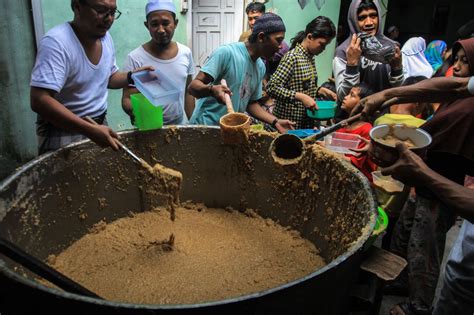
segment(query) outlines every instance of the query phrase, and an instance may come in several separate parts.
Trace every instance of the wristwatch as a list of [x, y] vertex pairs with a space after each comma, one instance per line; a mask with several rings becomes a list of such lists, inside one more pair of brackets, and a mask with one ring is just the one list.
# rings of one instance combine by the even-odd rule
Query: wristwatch
[[276, 125], [278, 121], [278, 118], [276, 118], [272, 121], [271, 126], [274, 128], [276, 128]]
[[134, 81], [132, 77], [132, 71], [129, 71], [127, 74], [127, 81], [129, 85], [134, 85]]

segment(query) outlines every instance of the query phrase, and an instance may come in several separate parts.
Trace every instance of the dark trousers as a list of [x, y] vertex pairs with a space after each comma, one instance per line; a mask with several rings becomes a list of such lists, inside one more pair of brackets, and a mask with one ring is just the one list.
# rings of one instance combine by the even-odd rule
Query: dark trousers
[[409, 300], [414, 309], [422, 311], [429, 311], [434, 298], [445, 246], [446, 234], [455, 221], [455, 214], [451, 211], [444, 208], [440, 202], [435, 199], [429, 199], [418, 195], [414, 198], [410, 197], [407, 201], [396, 224], [392, 238], [391, 247], [391, 251], [407, 259], [408, 263], [406, 277], [408, 278], [409, 290]]

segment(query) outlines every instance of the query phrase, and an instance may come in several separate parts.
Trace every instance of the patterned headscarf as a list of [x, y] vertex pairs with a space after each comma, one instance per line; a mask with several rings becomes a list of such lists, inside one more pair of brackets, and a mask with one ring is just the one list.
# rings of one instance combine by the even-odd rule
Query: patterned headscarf
[[442, 55], [443, 53], [446, 49], [447, 45], [444, 41], [440, 40], [435, 40], [431, 42], [430, 42], [427, 47], [425, 51], [425, 54], [426, 58], [432, 67], [435, 73], [439, 68], [440, 68], [443, 62], [443, 58]]

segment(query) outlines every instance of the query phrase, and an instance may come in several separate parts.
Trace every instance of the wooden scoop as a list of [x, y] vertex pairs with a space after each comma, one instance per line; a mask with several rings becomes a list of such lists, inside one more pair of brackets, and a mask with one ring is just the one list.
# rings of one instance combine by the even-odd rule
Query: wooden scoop
[[[170, 212], [170, 217], [174, 222], [175, 216], [175, 206], [179, 204], [179, 194], [181, 189], [181, 185], [183, 177], [182, 173], [176, 170], [166, 167], [159, 163], [156, 163], [152, 168], [146, 161], [139, 157], [117, 139], [114, 139], [117, 145], [133, 158], [132, 159], [140, 165], [146, 170], [146, 174], [151, 174], [151, 176], [145, 176], [143, 179], [144, 183], [143, 187], [148, 200], [148, 206], [152, 207], [158, 203], [156, 202], [150, 201], [155, 199], [159, 196], [165, 196]], [[90, 117], [83, 118], [90, 123], [95, 125], [99, 124]]]
[[[220, 118], [221, 136], [225, 144], [238, 144], [247, 143], [248, 141], [250, 126], [250, 118], [248, 115], [241, 113], [235, 113], [233, 107], [231, 99], [229, 94], [225, 93], [225, 100], [227, 111], [228, 113]], [[221, 85], [227, 87], [225, 79], [221, 79]]]
[[[295, 135], [289, 134], [283, 134], [276, 137], [272, 142], [270, 146], [270, 154], [275, 163], [279, 165], [291, 165], [299, 163], [304, 153], [305, 146], [310, 143], [319, 140], [343, 127], [352, 123], [360, 119], [361, 117], [361, 113], [359, 113], [327, 128], [318, 133], [308, 137], [303, 140]], [[385, 109], [399, 102], [399, 98], [395, 97], [388, 100], [381, 105], [380, 110]]]

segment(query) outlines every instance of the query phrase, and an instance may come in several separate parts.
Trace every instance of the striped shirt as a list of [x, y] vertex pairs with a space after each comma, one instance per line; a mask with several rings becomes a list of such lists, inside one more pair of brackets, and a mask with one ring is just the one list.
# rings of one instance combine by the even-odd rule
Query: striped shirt
[[317, 122], [306, 116], [306, 109], [302, 102], [296, 100], [295, 97], [296, 92], [300, 92], [310, 96], [316, 100], [317, 84], [317, 73], [315, 63], [314, 56], [310, 54], [298, 43], [295, 48], [286, 53], [282, 59], [276, 71], [272, 76], [267, 87], [267, 93], [274, 98], [276, 102], [273, 114], [280, 119], [288, 119], [296, 123], [295, 129], [303, 129], [317, 127]]

